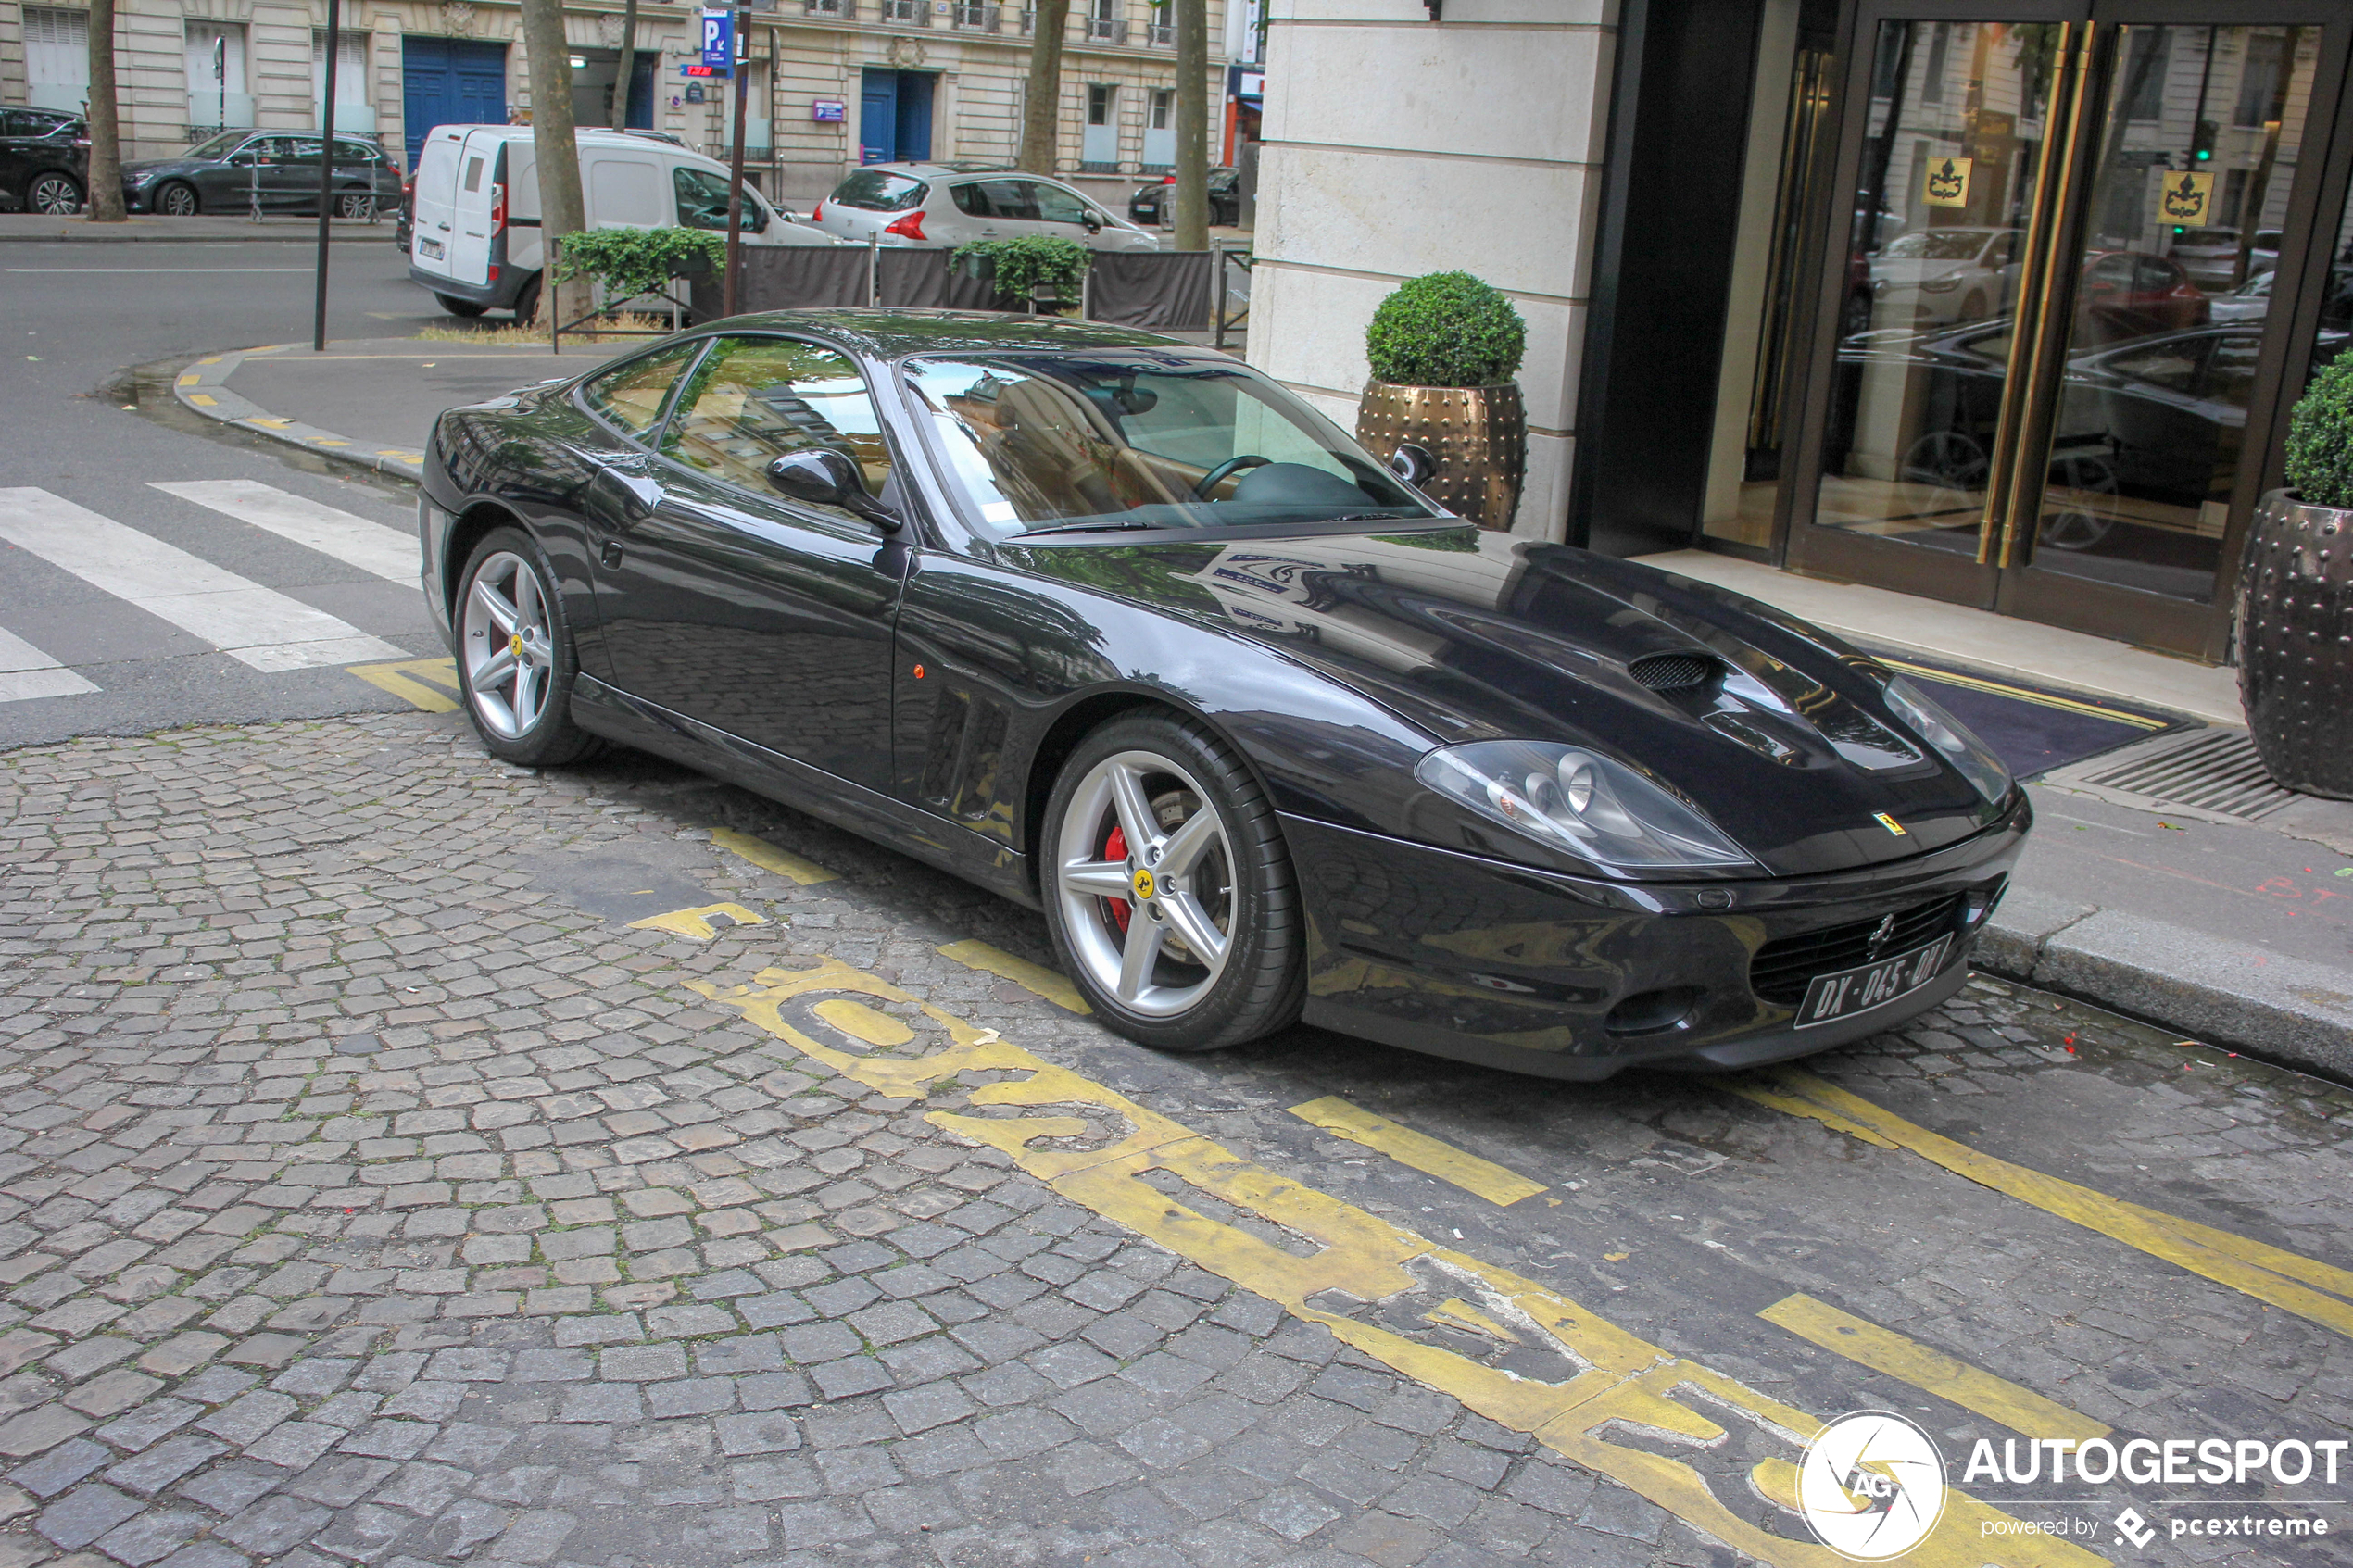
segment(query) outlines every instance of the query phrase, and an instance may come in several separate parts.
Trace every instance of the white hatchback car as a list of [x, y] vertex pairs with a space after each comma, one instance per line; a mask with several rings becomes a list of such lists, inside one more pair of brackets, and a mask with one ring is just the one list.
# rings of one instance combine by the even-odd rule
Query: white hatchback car
[[861, 243], [876, 236], [882, 245], [947, 249], [980, 240], [1040, 235], [1069, 238], [1098, 251], [1161, 249], [1158, 237], [1114, 213], [1082, 193], [1056, 181], [1000, 167], [901, 163], [854, 169], [813, 209], [809, 221], [827, 233]]

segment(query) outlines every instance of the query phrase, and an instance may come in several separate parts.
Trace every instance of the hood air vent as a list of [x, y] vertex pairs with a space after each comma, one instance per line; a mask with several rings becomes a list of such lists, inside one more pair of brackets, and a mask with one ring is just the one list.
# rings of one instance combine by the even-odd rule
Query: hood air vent
[[1639, 658], [1629, 665], [1629, 672], [1637, 683], [1649, 689], [1661, 692], [1680, 691], [1704, 684], [1716, 671], [1715, 661], [1705, 657], [1677, 653], [1664, 653]]

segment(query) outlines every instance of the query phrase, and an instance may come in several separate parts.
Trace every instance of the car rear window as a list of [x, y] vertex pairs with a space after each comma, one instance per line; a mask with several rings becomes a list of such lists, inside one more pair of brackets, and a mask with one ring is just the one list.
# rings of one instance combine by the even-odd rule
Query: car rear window
[[928, 188], [924, 181], [874, 169], [860, 169], [850, 174], [836, 189], [830, 199], [837, 204], [875, 211], [910, 210], [921, 205]]

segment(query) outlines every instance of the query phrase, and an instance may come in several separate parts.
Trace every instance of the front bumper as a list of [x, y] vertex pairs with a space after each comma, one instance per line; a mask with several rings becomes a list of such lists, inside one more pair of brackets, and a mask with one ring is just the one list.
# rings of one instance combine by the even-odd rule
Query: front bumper
[[[1634, 1065], [1718, 1071], [1808, 1055], [1889, 1028], [1944, 1000], [1966, 981], [1968, 947], [2000, 896], [2032, 822], [2024, 792], [1995, 826], [1930, 855], [1832, 875], [1769, 881], [1680, 884], [1608, 883], [1571, 878], [1286, 815], [1282, 822], [1311, 922], [1305, 1022], [1386, 1044], [1533, 1075], [1590, 1081]], [[1955, 938], [1943, 968], [1928, 982], [1872, 1010], [1807, 1027], [1794, 1023], [1807, 972], [1781, 960], [1811, 935], [1830, 952], [1817, 973], [1869, 960], [1840, 956], [1835, 933], [1893, 914], [1905, 919], [1914, 943], [1948, 934]]]

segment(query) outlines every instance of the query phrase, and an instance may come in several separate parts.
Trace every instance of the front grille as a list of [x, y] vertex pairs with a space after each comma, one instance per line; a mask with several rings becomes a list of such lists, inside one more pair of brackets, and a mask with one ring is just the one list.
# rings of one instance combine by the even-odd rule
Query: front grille
[[1884, 917], [1879, 916], [1772, 941], [1758, 949], [1752, 960], [1750, 981], [1753, 992], [1766, 1002], [1793, 1006], [1802, 1001], [1813, 978], [1859, 967], [1881, 958], [1890, 958], [1922, 946], [1953, 930], [1963, 896], [1953, 894], [1897, 913], [1894, 928], [1873, 955], [1871, 939]]
[[1669, 653], [1648, 656], [1634, 660], [1628, 667], [1629, 672], [1637, 683], [1654, 691], [1677, 691], [1702, 684], [1714, 671], [1714, 661], [1700, 656]]

